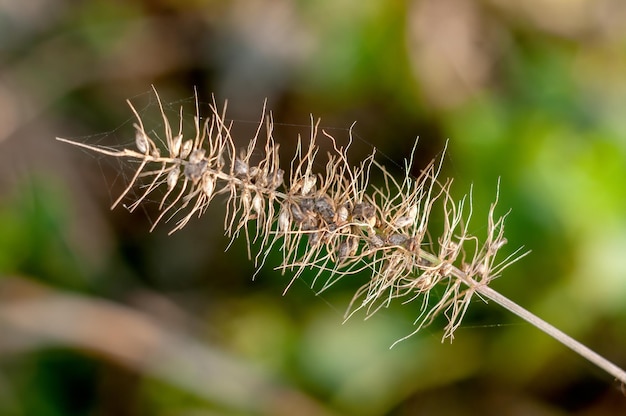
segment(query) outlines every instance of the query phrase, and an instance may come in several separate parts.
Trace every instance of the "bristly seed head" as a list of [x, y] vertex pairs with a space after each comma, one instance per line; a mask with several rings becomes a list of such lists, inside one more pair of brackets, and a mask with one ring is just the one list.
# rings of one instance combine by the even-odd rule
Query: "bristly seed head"
[[[308, 267], [329, 274], [324, 289], [343, 277], [370, 270], [371, 276], [357, 293], [353, 305], [370, 315], [394, 299], [409, 300], [428, 296], [428, 291], [437, 284], [442, 286], [442, 301], [420, 315], [420, 324], [430, 323], [437, 314], [445, 314], [449, 321], [445, 334], [448, 338], [459, 324], [471, 296], [465, 296], [479, 285], [486, 285], [516, 259], [514, 255], [501, 264], [494, 263], [494, 257], [506, 241], [503, 235], [504, 218], [494, 219], [492, 206], [488, 217], [487, 242], [482, 246], [472, 246], [477, 240], [469, 232], [463, 216], [468, 212], [464, 202], [456, 203], [449, 193], [451, 181], [438, 181], [440, 164], [430, 163], [418, 178], [410, 177], [410, 163], [401, 181], [395, 178], [371, 156], [355, 167], [348, 162], [348, 146], [340, 146], [333, 137], [324, 132], [331, 145], [325, 173], [314, 172], [314, 167], [323, 165], [318, 159], [318, 124], [313, 124], [309, 143], [298, 142], [296, 155], [287, 174], [282, 170], [273, 134], [271, 116], [265, 117], [267, 137], [261, 144], [256, 135], [242, 152], [237, 153], [230, 129], [217, 105], [211, 103], [211, 117], [204, 118], [197, 114], [194, 120], [207, 120], [202, 127], [197, 121], [195, 135], [185, 139], [180, 122], [180, 134], [173, 135], [168, 122], [162, 149], [146, 134], [140, 116], [131, 105], [137, 119], [134, 147], [119, 151], [78, 143], [74, 144], [111, 156], [134, 159], [139, 167], [128, 186], [112, 206], [120, 204], [136, 182], [141, 182], [143, 194], [134, 202], [135, 206], [156, 189], [163, 186], [167, 188], [159, 206], [161, 213], [155, 222], [183, 214], [174, 231], [183, 228], [194, 215], [201, 215], [215, 196], [222, 195], [227, 201], [225, 229], [228, 236], [246, 235], [249, 243], [260, 242], [259, 254], [255, 257], [256, 264], [263, 264], [271, 249], [279, 247], [282, 257], [281, 271], [292, 270], [296, 280]], [[446, 220], [443, 232], [432, 241], [424, 226], [433, 208], [442, 209]], [[369, 186], [371, 169], [377, 169], [382, 178], [377, 186]], [[184, 168], [184, 176], [179, 192], [173, 192]], [[459, 284], [470, 286], [469, 292], [458, 290]], [[251, 167], [252, 154], [256, 165]]]

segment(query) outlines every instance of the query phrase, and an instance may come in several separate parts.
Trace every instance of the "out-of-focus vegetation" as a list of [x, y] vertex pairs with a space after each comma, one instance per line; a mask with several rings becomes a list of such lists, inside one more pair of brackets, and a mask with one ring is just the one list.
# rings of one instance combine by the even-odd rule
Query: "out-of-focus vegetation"
[[124, 100], [130, 98], [148, 119], [156, 109], [149, 87], [154, 84], [171, 110], [188, 104], [195, 86], [203, 102], [229, 100], [228, 113], [243, 144], [253, 134], [265, 97], [277, 123], [276, 136], [287, 157], [299, 132], [306, 135], [310, 115], [322, 118], [322, 127], [347, 140], [349, 126], [355, 121], [354, 161], [377, 148], [380, 162], [399, 170], [419, 135], [417, 167], [435, 157], [450, 140], [443, 173], [454, 178], [459, 198], [474, 184], [474, 228], [478, 235], [500, 178], [500, 213], [512, 208], [506, 231], [511, 251], [523, 244], [533, 253], [506, 271], [493, 287], [617, 363], [626, 367], [626, 142], [626, 7], [618, 0], [504, 2], [497, 0], [330, 1], [248, 0], [226, 1], [91, 1], [31, 0], [0, 3], [0, 415], [279, 414], [439, 414], [615, 415], [626, 410], [626, 400], [611, 378], [546, 336], [493, 305], [474, 302], [453, 344], [441, 344], [437, 323], [389, 351], [392, 342], [410, 332], [420, 305], [397, 305], [364, 322], [357, 316], [342, 325], [343, 313], [360, 281], [344, 282], [318, 297], [303, 281], [281, 296], [288, 279], [267, 265], [255, 279], [243, 242], [236, 242], [226, 254], [220, 203], [176, 235], [167, 236], [167, 224], [150, 233], [151, 207], [136, 213], [107, 209], [124, 186], [119, 165], [54, 141], [55, 136], [115, 145], [133, 140], [132, 115]]

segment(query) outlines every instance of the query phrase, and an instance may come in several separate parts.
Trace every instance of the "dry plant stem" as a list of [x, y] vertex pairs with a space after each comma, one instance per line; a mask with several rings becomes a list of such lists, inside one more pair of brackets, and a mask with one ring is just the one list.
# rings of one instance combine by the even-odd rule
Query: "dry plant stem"
[[530, 312], [491, 288], [487, 286], [479, 286], [475, 291], [482, 296], [493, 301], [528, 322], [548, 335], [552, 337], [578, 354], [616, 378], [622, 385], [626, 384], [626, 371], [625, 371], [587, 347], [550, 324]]
[[[493, 300], [555, 338], [625, 383], [626, 374], [617, 367], [488, 287], [490, 282], [501, 275], [504, 269], [527, 254], [517, 250], [504, 259], [496, 261], [498, 252], [506, 243], [504, 224], [506, 216], [495, 216], [498, 193], [486, 219], [486, 238], [480, 239], [470, 233], [469, 224], [473, 214], [471, 193], [457, 202], [451, 195], [452, 180], [439, 181], [442, 158], [427, 165], [418, 177], [410, 176], [411, 166], [407, 161], [404, 177], [396, 178], [371, 155], [356, 166], [350, 163], [347, 154], [353, 138], [343, 147], [323, 129], [322, 136], [332, 145], [323, 171], [319, 173], [318, 121], [311, 120], [311, 135], [306, 141], [299, 137], [288, 173], [280, 168], [278, 146], [274, 141], [272, 116], [264, 111], [256, 133], [245, 148], [237, 151], [224, 110], [220, 111], [214, 100], [209, 106], [211, 114], [202, 124], [197, 97], [193, 136], [186, 139], [180, 109], [178, 134], [174, 133], [156, 91], [164, 126], [162, 137], [152, 130], [146, 131], [140, 116], [129, 102], [137, 119], [134, 148], [118, 150], [62, 139], [58, 140], [102, 154], [134, 161], [138, 166], [129, 183], [112, 207], [129, 198], [135, 199], [128, 207], [132, 211], [152, 193], [161, 193], [157, 199], [160, 213], [153, 225], [179, 217], [171, 232], [183, 229], [193, 216], [201, 216], [216, 195], [226, 197], [225, 234], [233, 240], [243, 233], [247, 241], [248, 255], [259, 269], [272, 251], [279, 251], [283, 258], [278, 270], [293, 274], [286, 290], [307, 270], [316, 270], [311, 286], [320, 294], [339, 280], [369, 273], [370, 277], [355, 294], [346, 314], [348, 318], [358, 311], [365, 311], [366, 318], [395, 302], [419, 306], [415, 333], [441, 315], [448, 319], [443, 338], [452, 338], [475, 294]], [[443, 225], [437, 234], [429, 227], [433, 210], [443, 213]], [[375, 170], [382, 179], [380, 186], [370, 185], [370, 175]], [[434, 302], [430, 296], [434, 288], [442, 288]], [[251, 251], [254, 243], [260, 246], [254, 257]], [[130, 193], [135, 187], [140, 189], [138, 197]]]

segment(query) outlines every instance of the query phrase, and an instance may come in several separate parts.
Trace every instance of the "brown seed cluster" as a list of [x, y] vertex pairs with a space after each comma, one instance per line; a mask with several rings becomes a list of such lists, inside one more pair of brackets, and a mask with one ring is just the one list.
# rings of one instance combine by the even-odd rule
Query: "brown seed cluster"
[[[135, 147], [117, 151], [65, 140], [61, 140], [111, 156], [132, 159], [138, 162], [138, 167], [128, 186], [114, 203], [113, 208], [130, 195], [130, 190], [141, 182], [141, 194], [128, 206], [132, 212], [149, 195], [161, 188], [160, 213], [153, 227], [162, 221], [176, 220], [172, 232], [182, 228], [195, 216], [201, 216], [215, 197], [221, 196], [227, 200], [224, 229], [231, 238], [244, 234], [248, 242], [249, 254], [260, 268], [273, 250], [280, 250], [283, 260], [279, 270], [293, 272], [290, 285], [307, 269], [317, 270], [312, 285], [315, 290], [324, 291], [339, 279], [352, 275], [367, 273], [370, 277], [354, 296], [348, 315], [363, 308], [368, 315], [396, 300], [411, 302], [418, 299], [421, 310], [418, 329], [442, 312], [450, 319], [444, 336], [450, 336], [459, 324], [477, 285], [486, 285], [516, 258], [515, 254], [498, 264], [494, 256], [506, 241], [503, 236], [504, 217], [494, 218], [494, 205], [489, 212], [487, 241], [481, 244], [469, 231], [468, 226], [471, 213], [471, 197], [457, 202], [449, 195], [451, 181], [439, 182], [438, 177], [441, 163], [431, 162], [417, 178], [409, 175], [410, 165], [406, 165], [406, 174], [399, 181], [376, 161], [373, 154], [357, 165], [349, 163], [347, 153], [351, 142], [342, 148], [325, 130], [320, 132], [334, 147], [328, 155], [324, 172], [313, 171], [318, 162], [319, 121], [313, 123], [308, 141], [300, 138], [288, 172], [280, 165], [278, 144], [274, 142], [272, 117], [264, 112], [256, 133], [245, 149], [236, 150], [229, 125], [214, 101], [210, 106], [211, 115], [202, 122], [197, 99], [192, 137], [183, 131], [182, 108], [178, 119], [178, 130], [175, 134], [159, 100], [164, 127], [164, 148], [157, 147], [159, 140], [148, 133], [139, 115], [129, 103], [137, 118]], [[444, 227], [439, 231], [428, 230], [430, 215], [435, 207], [443, 211]], [[443, 288], [443, 294], [435, 301], [430, 301], [431, 290], [438, 285]], [[380, 178], [380, 186], [371, 186], [369, 179], [374, 169]], [[251, 250], [255, 241], [260, 248], [253, 257]]]

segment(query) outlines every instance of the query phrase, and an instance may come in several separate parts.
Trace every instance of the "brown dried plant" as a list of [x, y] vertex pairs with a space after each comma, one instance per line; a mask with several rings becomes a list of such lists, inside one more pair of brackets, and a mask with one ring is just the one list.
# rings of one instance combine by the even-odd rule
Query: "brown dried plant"
[[[312, 119], [310, 136], [305, 140], [299, 137], [286, 179], [279, 160], [279, 144], [274, 141], [272, 116], [264, 109], [256, 133], [245, 148], [238, 150], [231, 135], [232, 123], [226, 123], [225, 108], [220, 111], [214, 99], [210, 106], [211, 115], [202, 121], [197, 96], [193, 135], [183, 133], [183, 110], [181, 106], [177, 130], [172, 127], [155, 90], [164, 126], [164, 139], [160, 140], [146, 129], [140, 116], [129, 100], [129, 105], [136, 117], [134, 147], [116, 150], [60, 138], [58, 140], [113, 157], [131, 159], [139, 165], [125, 189], [113, 203], [112, 209], [119, 205], [134, 187], [140, 187], [139, 196], [127, 207], [132, 213], [148, 196], [160, 189], [159, 214], [150, 231], [160, 222], [175, 220], [171, 233], [184, 228], [194, 216], [201, 216], [215, 197], [223, 197], [227, 201], [224, 228], [227, 235], [233, 239], [243, 234], [247, 240], [248, 254], [260, 268], [273, 250], [281, 251], [283, 261], [277, 268], [292, 275], [285, 292], [306, 269], [318, 270], [311, 287], [320, 293], [345, 276], [369, 273], [369, 280], [355, 293], [345, 317], [363, 309], [367, 317], [396, 301], [420, 305], [415, 333], [442, 314], [447, 318], [443, 339], [452, 338], [475, 294], [484, 300], [492, 300], [544, 331], [605, 370], [622, 382], [626, 382], [626, 372], [487, 286], [508, 266], [527, 254], [517, 250], [501, 261], [496, 260], [497, 253], [506, 243], [503, 233], [505, 216], [495, 216], [496, 201], [491, 205], [487, 219], [487, 238], [482, 242], [468, 231], [472, 210], [471, 194], [457, 201], [450, 195], [451, 180], [439, 181], [441, 159], [431, 162], [417, 178], [410, 175], [411, 167], [407, 162], [402, 179], [395, 177], [371, 155], [355, 167], [346, 156], [353, 138], [343, 147], [325, 130], [320, 133], [332, 144], [323, 172], [317, 172], [320, 128]], [[431, 213], [435, 207], [443, 211], [444, 225], [435, 239], [428, 229]], [[373, 169], [382, 177], [382, 186], [369, 185]], [[430, 296], [436, 286], [443, 289], [431, 303]], [[254, 257], [250, 251], [253, 245], [260, 248]]]

